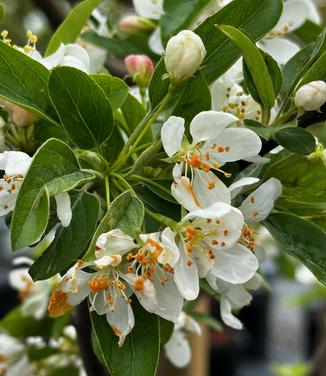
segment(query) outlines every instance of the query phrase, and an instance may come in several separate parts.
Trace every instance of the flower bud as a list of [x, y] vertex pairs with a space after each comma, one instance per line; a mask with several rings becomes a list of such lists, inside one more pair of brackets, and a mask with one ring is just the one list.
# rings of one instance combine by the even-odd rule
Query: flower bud
[[295, 96], [295, 102], [296, 106], [304, 108], [304, 110], [309, 111], [319, 110], [322, 105], [326, 102], [326, 83], [322, 81], [314, 81], [300, 87]]
[[206, 54], [205, 46], [199, 36], [190, 30], [183, 30], [169, 40], [167, 44], [165, 58], [165, 62], [166, 68], [172, 82], [173, 83], [179, 83], [191, 77], [197, 70], [203, 61]]
[[141, 17], [137, 15], [128, 15], [121, 19], [120, 23], [119, 24], [120, 29], [125, 32], [130, 33], [144, 32], [154, 30], [155, 26], [151, 21], [145, 18]]
[[154, 66], [152, 60], [148, 56], [144, 55], [130, 55], [125, 58], [125, 65], [129, 73], [132, 77], [134, 81], [138, 86], [143, 87], [147, 86], [152, 75], [154, 71]]
[[31, 112], [6, 100], [2, 100], [1, 102], [11, 113], [11, 119], [13, 123], [19, 127], [26, 127], [32, 124], [37, 118], [37, 116]]

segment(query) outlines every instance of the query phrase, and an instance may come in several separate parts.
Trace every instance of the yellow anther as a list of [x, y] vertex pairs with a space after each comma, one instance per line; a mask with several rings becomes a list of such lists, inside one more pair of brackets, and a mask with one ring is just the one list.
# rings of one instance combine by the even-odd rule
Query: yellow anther
[[3, 30], [1, 33], [1, 36], [5, 39], [6, 39], [8, 35], [8, 31], [7, 30]]

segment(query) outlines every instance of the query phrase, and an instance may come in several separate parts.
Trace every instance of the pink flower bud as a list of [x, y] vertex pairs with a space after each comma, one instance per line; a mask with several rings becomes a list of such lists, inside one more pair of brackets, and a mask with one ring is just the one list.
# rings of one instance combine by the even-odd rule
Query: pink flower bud
[[37, 118], [37, 116], [31, 112], [6, 100], [2, 100], [1, 102], [11, 113], [11, 119], [13, 123], [19, 127], [26, 127], [32, 124]]
[[134, 81], [138, 86], [143, 87], [147, 86], [152, 75], [154, 71], [154, 66], [152, 60], [148, 56], [144, 55], [130, 55], [125, 58], [125, 65], [129, 74], [131, 75]]
[[122, 31], [129, 33], [133, 33], [154, 30], [155, 26], [151, 21], [145, 18], [141, 17], [137, 15], [128, 15], [121, 19], [119, 26]]

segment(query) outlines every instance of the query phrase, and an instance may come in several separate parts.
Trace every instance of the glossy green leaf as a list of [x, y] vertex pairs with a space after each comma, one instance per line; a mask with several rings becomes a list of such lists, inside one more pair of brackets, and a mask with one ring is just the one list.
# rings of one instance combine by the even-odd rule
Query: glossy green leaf
[[297, 120], [294, 120], [288, 123], [274, 126], [271, 126], [267, 127], [260, 123], [256, 121], [248, 119], [247, 118], [244, 122], [247, 128], [253, 131], [258, 135], [264, 139], [269, 140], [276, 134], [280, 131], [284, 129], [291, 128], [293, 128], [297, 126]]
[[111, 76], [107, 74], [97, 74], [91, 76], [94, 81], [100, 86], [106, 95], [110, 102], [113, 111], [114, 111], [121, 107], [127, 98], [128, 94], [129, 88], [124, 81], [116, 77]]
[[319, 58], [326, 50], [326, 30], [324, 30], [319, 36], [315, 43], [309, 45], [298, 52], [295, 56], [290, 59], [284, 67], [282, 72], [283, 78], [283, 83], [282, 92], [286, 93], [291, 94], [299, 82], [306, 73], [310, 68]]
[[141, 201], [130, 193], [130, 191], [126, 191], [117, 197], [111, 204], [108, 211], [103, 218], [95, 232], [88, 250], [83, 259], [87, 261], [94, 258], [95, 248], [97, 239], [101, 234], [117, 228], [121, 230], [131, 237], [136, 238], [138, 234], [144, 218], [144, 207]]
[[300, 87], [303, 85], [313, 81], [320, 80], [326, 80], [326, 50], [318, 59], [309, 69], [306, 73], [303, 78], [300, 82], [298, 87]]
[[118, 339], [106, 320], [105, 316], [98, 316], [95, 312], [91, 313], [91, 318], [93, 329], [99, 345], [100, 352], [112, 376], [155, 376], [159, 358], [160, 342], [159, 321], [158, 316], [149, 313], [141, 307], [136, 298], [132, 298], [133, 300], [132, 306], [135, 317], [135, 327], [126, 338], [124, 345], [120, 349], [118, 346]]
[[202, 72], [209, 84], [222, 75], [231, 65], [237, 61], [240, 56], [240, 49], [219, 30], [215, 28], [215, 24], [222, 25], [229, 25], [242, 30], [250, 38], [255, 41], [260, 39], [271, 30], [277, 23], [282, 13], [283, 5], [283, 0], [234, 0], [222, 9], [216, 14], [210, 17], [194, 31], [200, 36], [204, 43], [206, 48], [207, 54], [202, 68]]
[[160, 335], [160, 344], [163, 345], [167, 343], [173, 333], [174, 325], [171, 321], [166, 320], [160, 317], [159, 316]]
[[211, 109], [212, 105], [211, 94], [207, 83], [205, 79], [202, 74], [199, 72], [188, 81], [183, 91], [181, 96], [176, 105], [173, 111], [173, 115], [181, 117], [185, 119], [188, 123], [199, 113], [203, 111], [207, 111]]
[[91, 238], [95, 230], [100, 208], [98, 199], [85, 191], [79, 191], [72, 195], [71, 199], [72, 219], [70, 224], [67, 228], [61, 226], [57, 229], [55, 239], [42, 255], [34, 263], [29, 270], [29, 273], [32, 277], [34, 281], [47, 279], [55, 275], [64, 271], [78, 259], [86, 249]]
[[326, 284], [326, 255], [325, 251], [326, 237], [326, 233], [316, 226], [308, 221], [293, 214], [279, 212], [270, 214], [264, 224], [271, 233], [289, 253], [298, 259], [313, 272], [316, 277], [323, 283]]
[[299, 28], [294, 31], [295, 35], [299, 37], [304, 43], [310, 43], [315, 41], [318, 36], [323, 30], [322, 26], [319, 25], [308, 19], [307, 19], [303, 25]]
[[222, 30], [241, 50], [249, 72], [260, 100], [259, 101], [265, 109], [270, 110], [274, 106], [275, 100], [275, 94], [273, 84], [266, 64], [263, 55], [252, 40], [239, 30], [231, 26], [225, 25], [219, 25], [218, 28]]
[[121, 110], [124, 118], [126, 122], [128, 130], [131, 132], [136, 128], [146, 115], [146, 111], [144, 107], [142, 105], [133, 95], [129, 94], [128, 95], [126, 99], [126, 100], [122, 106]]
[[149, 96], [152, 109], [156, 107], [164, 97], [168, 91], [170, 80], [166, 75], [167, 73], [163, 57], [161, 59], [156, 66], [155, 70], [151, 78], [149, 85]]
[[5, 99], [35, 113], [52, 123], [57, 124], [57, 118], [52, 104], [49, 97], [47, 89], [47, 83], [49, 76], [49, 72], [44, 66], [27, 56], [23, 53], [0, 41], [0, 97]]
[[315, 150], [316, 144], [315, 138], [310, 133], [305, 130], [301, 128], [287, 127], [277, 132], [274, 136], [274, 140], [280, 145], [292, 152], [303, 155], [307, 155], [311, 153]]
[[93, 178], [91, 173], [81, 171], [78, 162], [71, 149], [61, 141], [55, 139], [51, 139], [44, 143], [35, 155], [28, 172], [24, 179], [17, 198], [16, 204], [11, 223], [11, 239], [13, 251], [34, 244], [44, 233], [47, 226], [49, 214], [50, 197], [59, 193], [68, 191], [81, 184]]
[[70, 43], [74, 43], [77, 39], [85, 25], [88, 19], [91, 15], [94, 9], [100, 4], [102, 0], [85, 0], [72, 9], [64, 21], [59, 27], [53, 35], [50, 41], [46, 52], [46, 56], [47, 56], [55, 52], [60, 47], [61, 43], [66, 44]]
[[192, 23], [199, 15], [208, 4], [211, 3], [211, 0], [165, 0], [164, 3], [164, 13], [160, 19], [160, 23], [161, 37], [165, 45], [169, 38], [176, 34], [180, 31], [185, 29], [189, 29]]
[[62, 124], [69, 136], [79, 147], [87, 149], [96, 147], [100, 149], [101, 145], [108, 141], [114, 129], [114, 123], [111, 106], [109, 101], [102, 89], [96, 83], [96, 82], [83, 72], [74, 68], [66, 67], [62, 67], [52, 70], [49, 81], [49, 90], [50, 96]]

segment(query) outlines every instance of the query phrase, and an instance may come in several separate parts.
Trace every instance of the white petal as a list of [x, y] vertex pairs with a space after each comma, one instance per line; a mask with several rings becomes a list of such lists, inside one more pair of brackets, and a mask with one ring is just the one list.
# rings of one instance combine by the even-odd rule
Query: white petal
[[15, 205], [18, 194], [18, 191], [20, 187], [20, 183], [16, 184], [17, 185], [16, 190], [11, 192], [7, 190], [7, 186], [9, 189], [11, 184], [5, 183], [1, 178], [0, 181], [0, 185], [3, 189], [0, 192], [0, 216], [3, 216], [7, 214], [15, 208]]
[[192, 121], [190, 125], [190, 132], [193, 138], [193, 143], [195, 144], [198, 142], [205, 141], [219, 136], [223, 129], [234, 122], [238, 120], [235, 116], [227, 113], [215, 111], [204, 111], [195, 116]]
[[131, 306], [125, 300], [122, 296], [117, 296], [115, 303], [114, 310], [108, 310], [106, 316], [107, 320], [113, 331], [119, 338], [118, 346], [119, 344], [120, 348], [123, 344], [126, 337], [132, 330], [135, 322], [133, 312]]
[[[202, 278], [206, 277], [206, 276], [214, 266], [214, 260], [211, 259], [205, 251], [205, 253], [201, 252], [198, 252], [194, 250], [192, 254], [192, 258], [196, 263], [198, 271], [199, 277]], [[209, 248], [208, 244], [205, 248]]]
[[61, 44], [58, 50], [53, 54], [43, 59], [41, 62], [46, 68], [50, 70], [51, 69], [59, 65], [59, 64], [63, 57], [65, 53], [65, 48], [64, 44]]
[[259, 155], [255, 155], [255, 156], [243, 158], [243, 160], [251, 163], [264, 164], [266, 164], [270, 162], [270, 159], [266, 157], [262, 157]]
[[22, 290], [28, 287], [30, 284], [33, 285], [33, 282], [28, 272], [28, 268], [20, 268], [10, 271], [8, 276], [9, 278], [9, 282], [12, 287], [18, 290]]
[[211, 171], [206, 172], [195, 168], [193, 186], [193, 190], [195, 195], [198, 199], [201, 207], [206, 208], [210, 206], [216, 202], [223, 202], [229, 204], [231, 203], [230, 193], [228, 189], [222, 181]]
[[119, 255], [123, 256], [124, 255], [135, 248], [135, 244], [133, 239], [129, 236], [119, 229], [114, 229], [106, 233], [100, 235], [96, 242], [96, 248], [95, 254], [97, 258], [105, 256], [112, 256]]
[[181, 176], [183, 177], [174, 180], [171, 187], [171, 193], [173, 197], [177, 200], [179, 204], [189, 211], [197, 209], [201, 207], [198, 197], [194, 193], [193, 187], [189, 178], [185, 176]]
[[240, 207], [240, 209], [244, 216], [247, 222], [259, 222], [264, 220], [268, 216], [274, 205], [275, 200], [281, 195], [282, 191], [282, 186], [279, 180], [271, 178], [264, 183], [245, 199]]
[[125, 280], [129, 283], [130, 287], [133, 291], [137, 297], [140, 303], [148, 312], [155, 313], [157, 309], [158, 305], [155, 289], [153, 283], [149, 280], [135, 274], [129, 273], [124, 276]]
[[243, 327], [241, 321], [234, 316], [231, 311], [231, 305], [224, 295], [222, 295], [220, 301], [220, 307], [221, 317], [224, 323], [229, 326], [235, 329], [241, 330]]
[[230, 285], [230, 286], [227, 293], [227, 298], [231, 304], [232, 307], [238, 309], [250, 304], [252, 297], [248, 292], [243, 285], [239, 284], [241, 285]]
[[[87, 70], [88, 72], [90, 65], [90, 59], [88, 54], [86, 50], [82, 47], [77, 44], [67, 44], [65, 47], [65, 53], [66, 57], [70, 56], [75, 58], [79, 60], [82, 66], [84, 66]], [[60, 64], [63, 65], [65, 64]]]
[[212, 272], [215, 276], [227, 282], [234, 284], [241, 284], [246, 282], [253, 277], [255, 273], [258, 268], [258, 263], [257, 259], [253, 253], [243, 246], [239, 244], [237, 244], [231, 248], [227, 249], [221, 249], [215, 252], [215, 263]]
[[115, 255], [111, 256], [104, 256], [94, 261], [94, 264], [100, 269], [104, 268], [111, 265], [114, 267], [120, 264], [122, 259], [122, 256], [120, 255]]
[[168, 273], [164, 273], [167, 280], [162, 284], [160, 279], [155, 272], [153, 279], [153, 281], [156, 293], [158, 305], [156, 312], [156, 314], [165, 319], [173, 322], [177, 323], [179, 317], [183, 307], [183, 298], [179, 293], [173, 279], [173, 275]]
[[173, 365], [179, 368], [184, 367], [188, 365], [191, 359], [191, 351], [190, 346], [183, 332], [179, 330], [175, 330], [172, 335], [169, 341], [164, 345], [165, 351], [167, 357]]
[[176, 234], [169, 228], [165, 228], [163, 231], [161, 236], [162, 240], [162, 244], [164, 248], [163, 252], [159, 255], [158, 260], [159, 263], [163, 264], [167, 264], [173, 267], [175, 265], [179, 258], [180, 254], [180, 252], [175, 242], [175, 238]]
[[68, 55], [62, 58], [60, 62], [60, 66], [65, 66], [70, 67], [83, 71], [84, 73], [88, 73], [89, 71], [89, 64], [88, 66], [84, 65], [84, 63], [76, 57]]
[[165, 150], [166, 154], [170, 157], [177, 153], [181, 148], [182, 140], [184, 133], [185, 129], [184, 125], [185, 121], [182, 117], [171, 116], [163, 125], [161, 131], [161, 138], [164, 150]]
[[186, 300], [192, 300], [196, 299], [199, 293], [199, 278], [196, 264], [192, 260], [192, 259], [185, 254], [184, 250], [180, 250], [180, 258], [175, 266], [174, 275], [174, 279], [180, 293]]
[[255, 290], [259, 289], [262, 285], [264, 281], [264, 279], [257, 273], [255, 273], [255, 274], [250, 280], [245, 283], [245, 288], [251, 290]]
[[150, 49], [158, 55], [162, 55], [164, 52], [164, 47], [162, 43], [161, 36], [160, 28], [158, 26], [151, 35], [148, 42]]
[[283, 38], [267, 39], [265, 38], [258, 43], [259, 47], [264, 51], [271, 55], [279, 64], [284, 65], [298, 52], [299, 52], [300, 48], [297, 44], [293, 43], [293, 42]]
[[229, 186], [229, 189], [231, 193], [231, 197], [233, 198], [239, 193], [240, 193], [243, 187], [257, 183], [261, 179], [257, 178], [249, 177], [245, 177], [235, 182]]
[[[233, 162], [248, 157], [255, 156], [260, 152], [262, 145], [260, 138], [251, 130], [243, 128], [228, 128], [223, 131], [218, 138], [211, 140], [204, 146], [203, 150], [209, 152], [210, 159], [207, 163], [214, 168], [214, 161], [221, 165], [227, 162]], [[217, 146], [213, 151], [212, 145]]]
[[10, 176], [21, 175], [25, 175], [33, 159], [27, 154], [23, 152], [17, 151], [6, 151], [0, 154], [0, 170], [4, 170], [6, 175]]
[[306, 2], [302, 0], [289, 0], [284, 2], [283, 13], [280, 19], [274, 29], [274, 31], [286, 34], [295, 30], [301, 26], [306, 20], [309, 13], [309, 9]]
[[133, 0], [133, 4], [137, 14], [145, 18], [153, 19], [157, 19], [158, 20], [163, 13], [163, 0]]
[[57, 215], [63, 227], [68, 227], [70, 224], [72, 217], [71, 203], [69, 194], [66, 192], [55, 195], [55, 198], [57, 206]]

